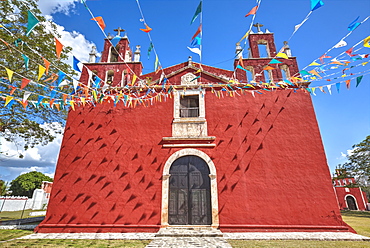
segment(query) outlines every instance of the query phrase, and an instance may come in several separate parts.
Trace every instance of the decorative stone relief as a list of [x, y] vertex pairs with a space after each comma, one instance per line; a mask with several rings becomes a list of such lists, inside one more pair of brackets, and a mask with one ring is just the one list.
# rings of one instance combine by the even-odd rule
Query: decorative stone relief
[[197, 79], [195, 79], [196, 77], [195, 75], [191, 73], [188, 73], [184, 75], [181, 78], [181, 85], [197, 85], [198, 83]]

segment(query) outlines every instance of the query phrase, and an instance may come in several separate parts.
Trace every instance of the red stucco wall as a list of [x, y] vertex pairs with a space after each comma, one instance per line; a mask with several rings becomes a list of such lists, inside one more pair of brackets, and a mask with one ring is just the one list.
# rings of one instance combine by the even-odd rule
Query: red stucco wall
[[352, 188], [338, 187], [334, 187], [337, 196], [339, 207], [341, 210], [348, 209], [348, 207], [346, 201], [346, 196], [348, 195], [354, 197], [355, 199], [358, 210], [363, 210], [361, 211], [367, 210], [367, 205], [368, 200], [365, 192], [362, 192], [360, 188]]
[[[301, 90], [284, 90], [257, 94], [255, 98], [247, 92], [243, 96], [218, 98], [208, 90], [206, 94], [206, 115], [209, 136], [216, 136], [216, 148], [195, 148], [207, 153], [216, 166], [218, 187], [220, 229], [226, 231], [347, 231], [349, 227], [342, 221], [334, 193], [321, 139], [309, 94]], [[79, 107], [69, 113], [46, 218], [35, 231], [43, 232], [154, 232], [160, 228], [163, 166], [167, 159], [181, 148], [162, 148], [162, 137], [171, 137], [171, 126], [173, 118], [173, 102], [169, 97], [166, 102], [158, 102], [149, 107], [139, 106], [132, 108], [125, 108], [122, 103], [113, 108], [111, 104], [98, 104], [95, 108]]]

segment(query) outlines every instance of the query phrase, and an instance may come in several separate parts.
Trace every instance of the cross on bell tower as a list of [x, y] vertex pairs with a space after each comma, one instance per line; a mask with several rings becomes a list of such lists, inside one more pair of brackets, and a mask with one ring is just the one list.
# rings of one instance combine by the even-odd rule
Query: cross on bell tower
[[264, 26], [263, 24], [257, 23], [252, 26], [257, 27], [257, 29], [258, 33], [262, 32], [260, 28]]
[[119, 28], [112, 30], [117, 32], [117, 36], [120, 36], [121, 31], [126, 31], [120, 27], [117, 27]]

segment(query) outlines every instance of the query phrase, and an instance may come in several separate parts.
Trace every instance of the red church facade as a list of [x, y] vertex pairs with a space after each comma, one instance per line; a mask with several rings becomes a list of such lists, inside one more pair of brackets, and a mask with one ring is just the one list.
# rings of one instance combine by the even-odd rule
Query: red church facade
[[333, 184], [338, 203], [340, 210], [359, 210], [363, 211], [368, 210], [368, 201], [366, 193], [362, 191], [361, 187], [355, 186], [356, 182], [355, 178], [351, 177], [346, 177], [342, 178], [333, 178]]
[[[342, 220], [332, 186], [331, 179], [310, 95], [306, 90], [303, 83], [263, 89], [263, 85], [254, 85], [248, 75], [252, 75], [255, 82], [273, 83], [292, 76], [299, 72], [296, 59], [290, 55], [287, 46], [285, 52], [289, 58], [279, 58], [279, 68], [260, 73], [276, 54], [272, 32], [259, 33], [249, 35], [250, 57], [235, 60], [235, 67], [241, 64], [248, 72], [236, 68], [233, 81], [234, 72], [199, 64], [189, 61], [163, 69], [163, 73], [173, 86], [170, 94], [162, 95], [157, 102], [147, 101], [141, 104], [137, 101], [116, 103], [109, 98], [94, 107], [88, 104], [80, 104], [69, 112], [46, 218], [37, 228], [36, 232], [156, 232], [161, 228], [171, 226], [211, 226], [225, 232], [266, 231], [354, 231]], [[161, 81], [161, 72], [142, 75], [138, 48], [133, 55], [129, 49], [127, 37], [123, 37], [118, 44], [119, 55], [114, 54], [107, 39], [101, 62], [86, 63], [86, 67], [109, 84], [102, 87], [117, 86], [124, 87], [135, 78], [133, 72], [146, 80], [147, 86]], [[91, 73], [84, 68], [81, 77], [81, 82], [93, 83]], [[266, 46], [268, 58], [259, 58], [258, 45]], [[240, 85], [239, 90], [227, 91], [235, 85]]]

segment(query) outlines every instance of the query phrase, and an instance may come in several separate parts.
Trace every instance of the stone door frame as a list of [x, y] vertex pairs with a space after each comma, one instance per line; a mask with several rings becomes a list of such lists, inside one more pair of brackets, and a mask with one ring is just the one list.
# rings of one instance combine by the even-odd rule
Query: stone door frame
[[186, 148], [178, 151], [172, 154], [167, 160], [164, 166], [162, 180], [162, 201], [161, 224], [162, 229], [169, 226], [168, 221], [168, 214], [169, 192], [169, 183], [170, 173], [169, 175], [170, 168], [174, 161], [179, 158], [185, 156], [196, 156], [204, 160], [208, 166], [210, 171], [209, 177], [210, 177], [211, 204], [211, 210], [212, 222], [211, 227], [218, 228], [219, 224], [218, 205], [218, 197], [217, 184], [216, 169], [214, 164], [210, 157], [205, 153], [199, 150], [190, 148]]

